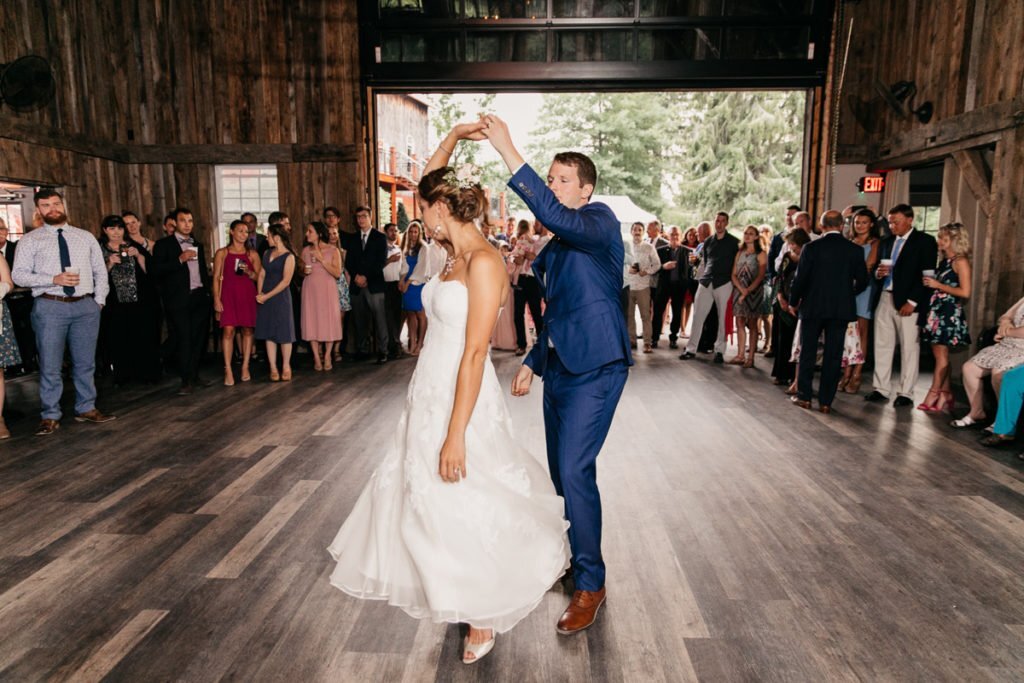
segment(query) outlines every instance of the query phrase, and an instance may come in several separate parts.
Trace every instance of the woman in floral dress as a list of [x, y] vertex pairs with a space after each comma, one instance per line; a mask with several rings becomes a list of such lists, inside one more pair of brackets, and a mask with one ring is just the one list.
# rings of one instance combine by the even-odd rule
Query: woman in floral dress
[[934, 290], [930, 299], [926, 321], [921, 334], [921, 340], [930, 344], [935, 360], [935, 369], [931, 388], [918, 409], [929, 412], [951, 411], [954, 403], [950, 378], [949, 351], [969, 345], [970, 339], [963, 302], [971, 296], [970, 240], [966, 229], [960, 223], [950, 223], [939, 228], [937, 239], [938, 247], [942, 258], [933, 277], [925, 275], [924, 284]]

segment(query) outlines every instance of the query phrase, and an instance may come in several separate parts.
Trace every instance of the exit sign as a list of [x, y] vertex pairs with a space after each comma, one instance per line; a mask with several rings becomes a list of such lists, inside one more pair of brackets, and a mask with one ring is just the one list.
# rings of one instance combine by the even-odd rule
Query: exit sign
[[878, 193], [882, 192], [885, 186], [885, 176], [864, 176], [859, 179], [856, 185], [858, 190], [863, 193]]

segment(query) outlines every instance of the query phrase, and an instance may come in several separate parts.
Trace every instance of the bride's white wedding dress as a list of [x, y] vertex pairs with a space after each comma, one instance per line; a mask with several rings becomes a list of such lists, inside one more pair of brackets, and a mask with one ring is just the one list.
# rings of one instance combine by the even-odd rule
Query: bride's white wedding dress
[[486, 361], [479, 396], [466, 432], [466, 480], [446, 484], [438, 474], [440, 450], [446, 436], [465, 339], [469, 293], [463, 283], [432, 278], [421, 292], [429, 326], [408, 391], [405, 408], [394, 430], [394, 440], [328, 550], [337, 562], [330, 583], [358, 598], [384, 599], [415, 617], [507, 631], [534, 609], [569, 564], [563, 501], [555, 492], [545, 465], [520, 446], [514, 436], [505, 397], [489, 357]]

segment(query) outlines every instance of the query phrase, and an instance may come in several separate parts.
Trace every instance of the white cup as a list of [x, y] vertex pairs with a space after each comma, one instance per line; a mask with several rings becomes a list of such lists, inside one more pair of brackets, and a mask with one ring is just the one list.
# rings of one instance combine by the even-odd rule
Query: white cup
[[79, 276], [80, 274], [80, 268], [76, 266], [68, 266], [64, 268], [64, 272], [72, 275]]
[[928, 270], [923, 270], [922, 273], [923, 277], [932, 278], [934, 278], [936, 274], [936, 271], [931, 269], [926, 269]]
[[881, 259], [879, 263], [879, 265], [886, 267], [890, 267], [891, 268], [893, 264], [893, 260], [891, 259]]

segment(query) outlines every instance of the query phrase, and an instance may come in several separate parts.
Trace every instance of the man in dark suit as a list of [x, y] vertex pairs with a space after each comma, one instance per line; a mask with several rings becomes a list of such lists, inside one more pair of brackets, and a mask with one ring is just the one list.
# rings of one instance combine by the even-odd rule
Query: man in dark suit
[[842, 237], [843, 217], [839, 211], [826, 211], [821, 218], [822, 238], [806, 245], [802, 251], [797, 272], [791, 289], [790, 304], [798, 308], [801, 322], [801, 348], [798, 370], [798, 393], [793, 399], [794, 403], [803, 408], [811, 408], [812, 388], [819, 336], [824, 332], [825, 342], [819, 393], [819, 408], [822, 413], [830, 413], [840, 377], [845, 335], [848, 324], [856, 319], [856, 306], [855, 297], [868, 286], [868, 277], [862, 249]]
[[157, 241], [154, 245], [151, 270], [158, 282], [169, 324], [175, 333], [177, 363], [181, 381], [178, 395], [190, 395], [195, 386], [208, 386], [209, 382], [201, 382], [198, 375], [199, 365], [208, 340], [212, 288], [203, 245], [192, 237], [194, 221], [191, 211], [185, 207], [174, 210], [176, 229], [174, 233]]
[[901, 204], [893, 207], [887, 215], [892, 235], [882, 240], [875, 277], [883, 282], [876, 292], [875, 314], [873, 391], [864, 398], [873, 402], [887, 401], [891, 391], [892, 362], [897, 341], [901, 349], [901, 374], [894, 406], [903, 407], [913, 405], [913, 392], [919, 373], [919, 333], [926, 317], [931, 291], [923, 285], [923, 271], [937, 268], [937, 244], [935, 238], [915, 229], [913, 225], [914, 211], [909, 205]]
[[662, 246], [656, 247], [661, 268], [656, 275], [657, 279], [653, 309], [653, 347], [657, 347], [662, 328], [662, 322], [666, 308], [671, 305], [671, 317], [669, 339], [671, 349], [676, 349], [678, 336], [680, 332], [682, 307], [689, 284], [688, 250], [681, 245], [681, 232], [678, 226], [673, 225], [669, 229], [669, 240]]
[[383, 272], [388, 256], [388, 245], [385, 235], [372, 227], [369, 207], [359, 205], [354, 212], [358, 230], [355, 234], [344, 233], [340, 235], [346, 253], [345, 270], [351, 275], [350, 292], [354, 320], [357, 352], [365, 358], [370, 352], [370, 326], [376, 327], [376, 342], [377, 364], [386, 363], [389, 339], [385, 307], [385, 282]]

